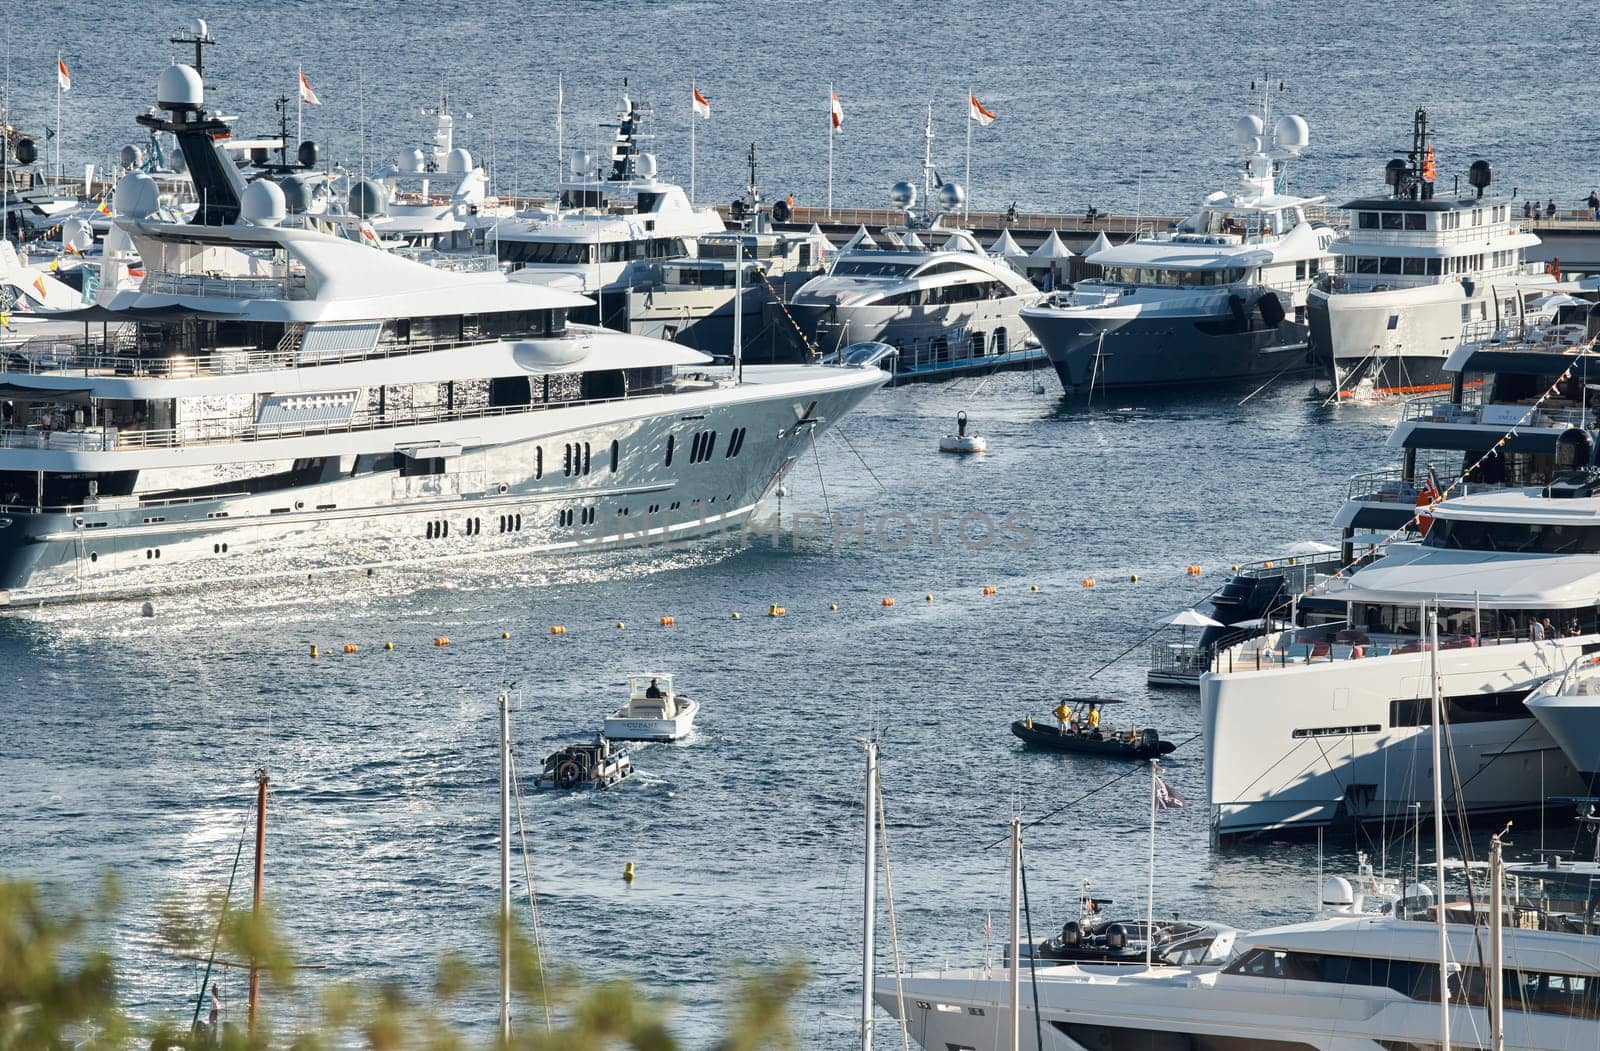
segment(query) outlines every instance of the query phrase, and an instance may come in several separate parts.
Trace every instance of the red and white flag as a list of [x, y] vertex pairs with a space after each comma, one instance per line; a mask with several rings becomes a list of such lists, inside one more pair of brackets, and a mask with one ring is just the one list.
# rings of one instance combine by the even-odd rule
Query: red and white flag
[[298, 74], [300, 102], [309, 105], [321, 105], [320, 100], [309, 83], [302, 70]]
[[1178, 791], [1167, 783], [1164, 779], [1157, 775], [1154, 780], [1154, 800], [1157, 810], [1182, 809], [1188, 808], [1188, 802]]
[[843, 116], [839, 98], [836, 92], [830, 89], [830, 118], [832, 131], [837, 132], [841, 130]]
[[975, 95], [969, 92], [969, 116], [971, 120], [975, 121], [981, 126], [990, 126], [996, 119], [995, 112], [985, 107]]
[[68, 68], [62, 59], [58, 55], [58, 67], [57, 71], [58, 79], [58, 87], [61, 92], [68, 92], [71, 88], [71, 77]]
[[709, 119], [711, 115], [711, 107], [708, 99], [698, 90], [697, 86], [692, 86], [692, 105], [694, 114], [704, 119]]

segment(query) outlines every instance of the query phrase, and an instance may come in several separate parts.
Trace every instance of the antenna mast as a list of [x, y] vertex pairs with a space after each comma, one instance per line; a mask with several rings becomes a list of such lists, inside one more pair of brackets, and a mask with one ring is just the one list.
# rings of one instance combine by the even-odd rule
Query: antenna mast
[[204, 47], [211, 45], [215, 45], [217, 41], [210, 33], [206, 22], [202, 19], [194, 19], [186, 32], [168, 39], [170, 43], [182, 45], [192, 45], [194, 49], [194, 69], [204, 79]]

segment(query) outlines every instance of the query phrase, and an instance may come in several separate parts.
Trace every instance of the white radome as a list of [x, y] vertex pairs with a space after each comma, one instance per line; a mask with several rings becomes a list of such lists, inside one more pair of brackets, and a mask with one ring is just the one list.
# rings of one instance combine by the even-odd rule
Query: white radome
[[157, 100], [161, 107], [170, 109], [177, 108], [199, 109], [204, 103], [203, 83], [199, 74], [193, 67], [182, 64], [174, 64], [163, 70], [158, 77]]
[[241, 216], [255, 226], [275, 226], [282, 221], [286, 213], [286, 199], [283, 189], [269, 179], [259, 179], [247, 185], [241, 196]]
[[160, 189], [155, 179], [149, 175], [141, 172], [134, 172], [123, 177], [117, 184], [113, 194], [113, 209], [118, 214], [141, 220], [153, 215], [160, 207]]

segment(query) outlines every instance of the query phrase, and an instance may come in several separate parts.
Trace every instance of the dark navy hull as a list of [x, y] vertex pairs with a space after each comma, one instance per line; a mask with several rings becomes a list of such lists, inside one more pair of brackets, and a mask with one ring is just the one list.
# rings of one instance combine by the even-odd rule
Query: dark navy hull
[[1188, 317], [1133, 318], [1097, 317], [1074, 313], [1037, 313], [1024, 318], [1040, 340], [1068, 394], [1106, 389], [1171, 386], [1199, 386], [1310, 372], [1313, 368], [1306, 344], [1306, 328], [1288, 319], [1272, 328], [1258, 323], [1240, 327], [1231, 316], [1202, 318]]

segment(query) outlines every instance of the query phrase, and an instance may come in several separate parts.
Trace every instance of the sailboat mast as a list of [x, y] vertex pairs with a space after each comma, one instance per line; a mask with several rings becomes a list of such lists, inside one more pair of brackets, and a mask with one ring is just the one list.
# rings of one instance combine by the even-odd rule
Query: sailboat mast
[[1437, 893], [1435, 906], [1439, 959], [1441, 1046], [1445, 1051], [1450, 1049], [1450, 1014], [1448, 942], [1445, 903], [1445, 857], [1442, 773], [1442, 706], [1438, 642], [1438, 609], [1434, 607], [1429, 610], [1429, 638], [1432, 708], [1432, 777]]
[[[264, 870], [264, 843], [267, 791], [270, 779], [265, 768], [260, 768], [256, 775], [258, 785], [252, 911], [252, 923], [259, 925], [261, 917]], [[256, 958], [253, 953], [250, 962], [248, 1000], [248, 1026], [250, 1034], [255, 1032], [258, 1006], [260, 969]]]
[[1020, 818], [1013, 816], [1011, 823], [1009, 937], [1010, 966], [1008, 974], [1009, 1012], [1009, 1039], [1006, 1046], [1012, 1051], [1018, 1051], [1020, 1044], [1020, 924], [1021, 896], [1020, 877], [1022, 862], [1022, 831]]
[[876, 789], [878, 774], [878, 742], [874, 739], [867, 739], [862, 742], [866, 755], [866, 782], [864, 802], [864, 841], [863, 870], [864, 874], [862, 940], [862, 990], [860, 1035], [862, 1051], [871, 1051], [873, 1044], [873, 984], [875, 968], [876, 843]]
[[1491, 913], [1490, 942], [1492, 955], [1489, 994], [1489, 1021], [1491, 1040], [1491, 1051], [1505, 1051], [1504, 1002], [1503, 895], [1504, 867], [1502, 833], [1492, 838], [1490, 860], [1491, 898], [1490, 903]]
[[499, 1025], [503, 1043], [510, 1040], [511, 920], [510, 893], [510, 762], [509, 691], [502, 691], [499, 698], [499, 735], [500, 783], [499, 811], [500, 825], [500, 917], [501, 939]]

